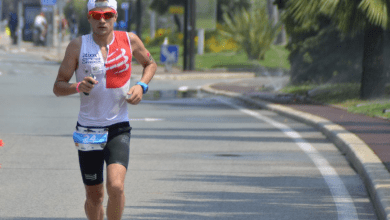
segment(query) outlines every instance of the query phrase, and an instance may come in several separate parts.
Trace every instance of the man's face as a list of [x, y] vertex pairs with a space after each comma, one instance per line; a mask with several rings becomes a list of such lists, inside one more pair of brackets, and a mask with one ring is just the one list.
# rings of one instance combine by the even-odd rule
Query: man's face
[[[117, 14], [116, 14], [111, 18], [106, 18], [103, 16], [99, 15], [99, 13], [95, 13], [98, 15], [96, 16], [88, 15], [88, 20], [91, 25], [92, 29], [94, 34], [100, 35], [104, 35], [110, 33], [113, 29], [114, 23], [116, 22], [117, 18]], [[110, 12], [114, 10], [111, 8], [105, 7], [107, 8], [95, 8], [91, 10], [92, 14], [94, 12], [98, 12], [102, 13], [103, 12]], [[97, 18], [100, 17], [100, 19], [99, 20], [95, 19]]]

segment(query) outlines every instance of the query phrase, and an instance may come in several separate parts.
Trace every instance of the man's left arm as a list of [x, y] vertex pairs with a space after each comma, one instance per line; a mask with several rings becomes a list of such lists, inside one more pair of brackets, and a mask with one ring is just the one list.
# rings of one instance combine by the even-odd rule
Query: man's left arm
[[[150, 53], [145, 47], [144, 45], [138, 36], [132, 33], [129, 33], [129, 34], [132, 50], [133, 55], [139, 64], [143, 66], [143, 73], [140, 82], [147, 84], [151, 81], [157, 69], [157, 65]], [[132, 95], [131, 96], [127, 101], [129, 103], [135, 105], [139, 103], [142, 99], [143, 94], [143, 90], [142, 86], [138, 85], [135, 85], [129, 90], [128, 95]]]

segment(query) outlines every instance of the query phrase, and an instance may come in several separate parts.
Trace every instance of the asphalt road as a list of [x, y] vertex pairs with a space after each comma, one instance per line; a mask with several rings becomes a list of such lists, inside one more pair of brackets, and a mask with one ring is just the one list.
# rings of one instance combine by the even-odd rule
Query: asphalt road
[[[208, 80], [180, 81], [156, 80], [151, 83], [151, 95], [137, 106], [129, 106], [132, 130], [130, 163], [126, 181], [126, 205], [123, 219], [251, 219], [255, 220], [310, 219], [361, 219], [367, 220], [376, 219], [375, 212], [360, 178], [333, 144], [328, 141], [321, 133], [306, 125], [265, 110], [254, 109], [233, 99], [199, 93], [187, 98], [176, 98], [176, 90], [183, 85], [193, 88], [212, 81]], [[84, 190], [78, 166], [78, 158], [71, 136], [77, 119], [79, 100], [77, 95], [60, 98], [54, 96], [52, 89], [59, 65], [36, 58], [0, 52], [0, 137], [5, 145], [0, 150], [0, 219], [42, 220], [85, 219], [83, 210]]]

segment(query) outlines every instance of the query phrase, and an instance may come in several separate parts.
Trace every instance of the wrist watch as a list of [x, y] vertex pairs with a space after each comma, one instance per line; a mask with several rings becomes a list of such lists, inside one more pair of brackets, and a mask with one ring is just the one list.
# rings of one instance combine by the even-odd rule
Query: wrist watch
[[143, 90], [143, 94], [147, 93], [148, 89], [148, 85], [145, 83], [141, 82], [137, 82], [136, 85], [140, 85], [141, 86]]

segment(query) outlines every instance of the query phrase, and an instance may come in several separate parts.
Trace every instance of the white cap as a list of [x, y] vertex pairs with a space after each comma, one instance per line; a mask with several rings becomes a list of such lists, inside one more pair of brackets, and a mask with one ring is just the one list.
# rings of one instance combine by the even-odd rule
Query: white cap
[[102, 2], [96, 2], [96, 0], [89, 0], [87, 5], [88, 7], [88, 11], [89, 11], [97, 7], [108, 7], [114, 9], [116, 12], [117, 10], [117, 1], [115, 0], [106, 0]]

